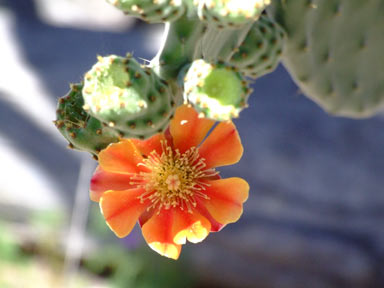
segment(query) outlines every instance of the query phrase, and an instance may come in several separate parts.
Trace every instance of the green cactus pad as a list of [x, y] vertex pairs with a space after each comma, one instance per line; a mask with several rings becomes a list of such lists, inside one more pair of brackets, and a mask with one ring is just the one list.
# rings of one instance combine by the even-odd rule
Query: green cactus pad
[[91, 116], [83, 110], [84, 101], [82, 95], [82, 84], [76, 84], [71, 86], [71, 89], [67, 95], [59, 99], [57, 110], [57, 119], [54, 123], [61, 133], [69, 142], [69, 147], [75, 149], [92, 153], [93, 155], [97, 155], [99, 151], [107, 147], [111, 143], [119, 141], [119, 133], [111, 128], [105, 126], [97, 119]]
[[229, 27], [239, 27], [253, 22], [258, 19], [263, 10], [272, 2], [269, 0], [201, 0], [195, 2], [198, 6], [198, 14], [201, 20], [215, 25], [220, 28]]
[[223, 63], [213, 64], [208, 63], [201, 59], [194, 61], [187, 71], [184, 78], [184, 97], [185, 101], [193, 105], [197, 111], [201, 113], [202, 116], [219, 121], [227, 120], [238, 117], [240, 111], [247, 106], [247, 101], [250, 91], [246, 82], [241, 74], [237, 72], [234, 68]]
[[129, 15], [134, 16], [150, 23], [170, 22], [175, 20], [183, 14], [185, 10], [182, 0], [106, 0], [108, 2], [124, 12]]
[[246, 38], [229, 61], [229, 63], [237, 67], [247, 76], [253, 78], [257, 78], [265, 74], [274, 71], [279, 62], [283, 47], [285, 34], [281, 27], [263, 14], [253, 25], [251, 30], [248, 33]]
[[85, 76], [83, 91], [84, 103], [85, 101], [84, 109], [99, 120], [124, 133], [128, 133], [131, 137], [142, 138], [147, 138], [160, 131], [166, 128], [173, 111], [174, 102], [173, 97], [167, 82], [162, 80], [148, 67], [142, 67], [136, 60], [129, 56], [126, 58], [113, 55], [105, 57], [99, 57], [99, 60]]
[[319, 0], [315, 1], [301, 0], [275, 0], [269, 11], [270, 15], [286, 30], [288, 38], [283, 52], [282, 61], [303, 92], [330, 113], [341, 116], [358, 117], [369, 116], [384, 108], [384, 59], [383, 55], [384, 47], [384, 2], [380, 0], [363, 1], [359, 0]]

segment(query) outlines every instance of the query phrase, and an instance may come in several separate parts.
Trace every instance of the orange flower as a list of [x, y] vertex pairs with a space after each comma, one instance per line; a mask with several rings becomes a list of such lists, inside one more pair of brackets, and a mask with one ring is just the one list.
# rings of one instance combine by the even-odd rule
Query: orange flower
[[236, 128], [232, 122], [220, 122], [206, 138], [206, 135], [216, 122], [212, 120], [199, 118], [194, 109], [185, 105], [178, 108], [168, 130], [164, 133], [156, 135], [147, 140], [125, 139], [109, 146], [99, 154], [99, 164], [91, 180], [90, 198], [98, 202], [108, 225], [118, 237], [124, 237], [129, 234], [138, 220], [144, 237], [152, 249], [164, 256], [177, 259], [181, 250], [181, 245], [189, 241], [195, 243], [202, 241], [209, 233], [218, 231], [228, 223], [236, 222], [242, 214], [242, 204], [247, 200], [249, 187], [247, 182], [240, 178], [221, 179], [214, 168], [236, 163], [240, 160], [243, 150]]

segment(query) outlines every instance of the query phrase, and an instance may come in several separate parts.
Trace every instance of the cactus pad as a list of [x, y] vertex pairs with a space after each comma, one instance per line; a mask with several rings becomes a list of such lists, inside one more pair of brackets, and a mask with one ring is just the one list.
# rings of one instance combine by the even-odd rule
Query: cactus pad
[[250, 91], [245, 80], [241, 74], [236, 71], [236, 69], [223, 63], [213, 64], [208, 63], [201, 59], [194, 61], [188, 70], [184, 78], [184, 97], [186, 101], [193, 105], [195, 109], [205, 117], [220, 121], [227, 120], [238, 117], [240, 111], [247, 106], [247, 99]]
[[69, 142], [69, 147], [75, 149], [89, 152], [96, 156], [99, 151], [107, 147], [111, 143], [119, 141], [119, 133], [111, 128], [105, 126], [97, 119], [91, 116], [83, 110], [84, 101], [81, 92], [82, 88], [81, 84], [71, 85], [71, 91], [59, 100], [57, 112], [57, 119], [54, 123], [61, 133]]
[[168, 124], [174, 106], [172, 96], [168, 83], [162, 80], [148, 67], [143, 67], [134, 59], [130, 55], [125, 58], [112, 55], [105, 57], [99, 57], [99, 60], [85, 76], [83, 91], [84, 103], [85, 101], [84, 109], [96, 118], [112, 127], [137, 138], [147, 138], [158, 132], [163, 130]]
[[363, 117], [370, 116], [384, 107], [384, 59], [383, 55], [384, 47], [384, 2], [380, 0], [363, 1], [359, 0], [319, 0], [315, 1], [301, 0], [281, 0], [273, 2], [269, 12], [280, 25], [286, 30], [288, 37], [283, 53], [283, 61], [286, 67], [305, 94], [323, 107], [326, 111], [337, 115], [355, 117]]
[[201, 0], [196, 2], [198, 6], [198, 14], [201, 20], [213, 24], [220, 28], [229, 27], [239, 27], [257, 20], [262, 12], [271, 2], [270, 0]]
[[252, 78], [256, 78], [273, 71], [277, 66], [280, 60], [280, 55], [281, 57], [284, 41], [284, 32], [279, 25], [275, 23], [263, 14], [253, 25], [247, 36], [236, 52], [232, 57], [229, 63], [237, 67], [247, 76]]
[[170, 22], [175, 20], [183, 14], [185, 10], [182, 0], [108, 0], [106, 1], [118, 8], [127, 14], [134, 16], [150, 23]]

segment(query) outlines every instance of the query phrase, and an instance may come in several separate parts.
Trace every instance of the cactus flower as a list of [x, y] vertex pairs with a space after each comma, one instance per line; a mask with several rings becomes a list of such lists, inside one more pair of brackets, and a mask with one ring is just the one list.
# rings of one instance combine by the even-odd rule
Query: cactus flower
[[236, 222], [242, 214], [243, 204], [248, 196], [249, 184], [241, 178], [220, 178], [215, 168], [236, 163], [240, 160], [243, 150], [238, 133], [233, 123], [229, 121], [218, 123], [207, 137], [207, 135], [216, 122], [212, 120], [198, 117], [198, 113], [191, 106], [183, 105], [177, 109], [174, 117], [165, 133], [157, 134], [146, 140], [124, 139], [117, 143], [113, 143], [99, 153], [99, 164], [91, 180], [90, 195], [92, 200], [98, 202], [108, 225], [118, 237], [126, 237], [138, 221], [140, 225], [144, 239], [153, 250], [166, 257], [177, 259], [181, 251], [181, 245], [189, 241], [195, 244], [205, 239], [210, 232], [216, 232], [223, 228], [226, 224]]

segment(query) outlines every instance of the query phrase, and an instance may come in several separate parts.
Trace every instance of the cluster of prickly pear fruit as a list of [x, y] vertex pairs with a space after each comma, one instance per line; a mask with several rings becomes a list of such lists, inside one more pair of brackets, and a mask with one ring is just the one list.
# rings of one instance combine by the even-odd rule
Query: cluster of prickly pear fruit
[[[381, 55], [384, 49], [384, 6], [381, 0], [364, 1], [358, 0], [160, 0], [106, 0], [124, 13], [150, 23], [165, 22], [164, 43], [149, 65], [142, 65], [130, 56], [124, 57], [112, 55], [100, 59], [85, 76], [79, 92], [72, 91], [69, 98], [78, 97], [76, 101], [63, 98], [59, 102], [57, 126], [73, 147], [96, 154], [98, 150], [121, 137], [127, 137], [144, 139], [166, 129], [175, 108], [182, 103], [190, 103], [202, 116], [221, 121], [236, 118], [245, 107], [251, 90], [248, 82], [274, 70], [281, 59], [300, 87], [309, 96], [331, 113], [356, 117], [370, 115], [384, 106], [384, 59]], [[82, 119], [83, 123], [93, 120], [101, 128], [95, 129], [93, 125], [71, 126], [74, 119]]]
[[[104, 147], [122, 137], [145, 139], [166, 129], [176, 107], [183, 103], [189, 103], [195, 107], [200, 116], [222, 121], [237, 117], [246, 106], [248, 97], [251, 92], [247, 77], [255, 77], [255, 73], [265, 74], [276, 67], [283, 44], [283, 31], [276, 25], [272, 24], [262, 12], [270, 4], [270, 0], [224, 0], [106, 0], [125, 13], [151, 23], [166, 22], [164, 45], [149, 65], [142, 65], [129, 55], [125, 57], [113, 55], [98, 58], [98, 62], [85, 74], [82, 84], [74, 85], [68, 96], [60, 99], [55, 123], [72, 147], [90, 152], [95, 155]], [[98, 124], [96, 131], [95, 125], [84, 125], [91, 121]], [[83, 123], [79, 127], [70, 123], [77, 121]]]

